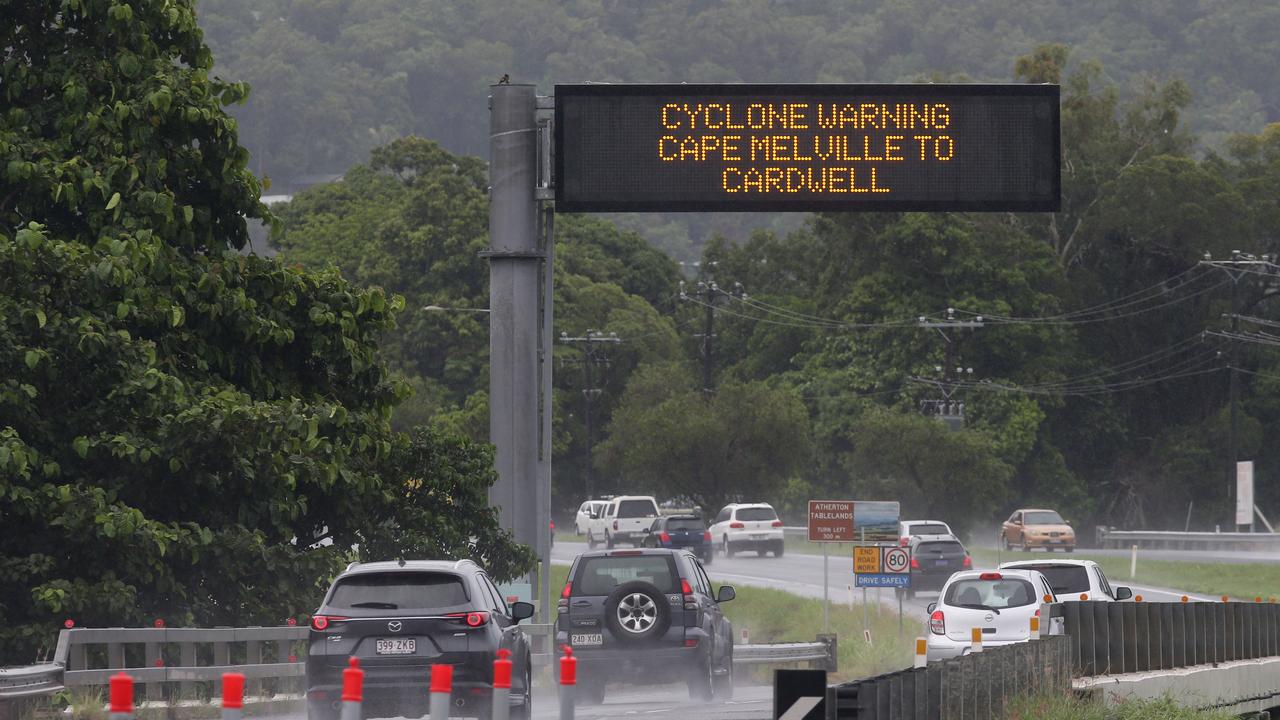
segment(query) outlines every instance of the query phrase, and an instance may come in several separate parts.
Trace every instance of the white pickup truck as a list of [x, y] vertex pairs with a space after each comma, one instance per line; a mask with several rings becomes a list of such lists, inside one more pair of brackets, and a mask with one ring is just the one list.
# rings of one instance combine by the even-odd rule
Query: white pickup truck
[[593, 518], [588, 522], [587, 541], [589, 548], [593, 549], [602, 542], [609, 548], [613, 548], [617, 542], [628, 542], [637, 547], [641, 545], [654, 519], [660, 516], [655, 498], [651, 496], [619, 496], [612, 499], [599, 517]]

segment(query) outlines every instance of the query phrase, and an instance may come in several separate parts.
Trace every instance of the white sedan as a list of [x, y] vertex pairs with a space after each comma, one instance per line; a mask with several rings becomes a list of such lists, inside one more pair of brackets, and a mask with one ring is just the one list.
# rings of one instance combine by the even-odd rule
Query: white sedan
[[[972, 647], [972, 630], [980, 627], [983, 647], [1028, 641], [1030, 637], [1030, 619], [1040, 614], [1041, 603], [1047, 595], [1052, 603], [1057, 601], [1049, 582], [1040, 572], [1033, 570], [1003, 570], [996, 572], [963, 571], [953, 574], [940, 592], [939, 601], [929, 606], [930, 618], [928, 622], [927, 659], [931, 661], [952, 658], [969, 653]], [[1061, 617], [1052, 622], [1042, 626], [1041, 632], [1048, 634], [1062, 634]]]
[[1000, 570], [1013, 569], [1036, 570], [1045, 576], [1056, 594], [1066, 600], [1119, 601], [1131, 599], [1134, 595], [1129, 587], [1121, 586], [1111, 586], [1102, 569], [1096, 562], [1087, 560], [1027, 560], [1003, 563], [999, 566]]

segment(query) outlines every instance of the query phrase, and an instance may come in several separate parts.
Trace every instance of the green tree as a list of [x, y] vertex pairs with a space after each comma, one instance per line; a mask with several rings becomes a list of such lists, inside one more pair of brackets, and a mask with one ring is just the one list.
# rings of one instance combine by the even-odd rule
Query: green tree
[[802, 402], [792, 392], [759, 382], [722, 384], [709, 399], [694, 387], [693, 377], [684, 365], [670, 363], [647, 366], [633, 376], [613, 419], [608, 439], [599, 450], [604, 465], [614, 470], [632, 488], [645, 488], [671, 496], [690, 497], [707, 512], [714, 512], [731, 499], [752, 501], [767, 496], [801, 468], [808, 455], [808, 417]]
[[[6, 100], [0, 123], [0, 522], [0, 663], [26, 662], [66, 616], [84, 625], [127, 625], [163, 617], [175, 624], [269, 623], [314, 607], [316, 592], [359, 543], [386, 536], [379, 524], [408, 502], [416, 512], [450, 518], [449, 533], [434, 541], [411, 535], [401, 546], [483, 556], [508, 575], [528, 562], [528, 552], [512, 544], [475, 488], [492, 478], [475, 448], [437, 437], [407, 439], [390, 433], [388, 415], [404, 389], [389, 379], [376, 343], [404, 302], [384, 292], [353, 287], [332, 271], [309, 272], [234, 251], [247, 243], [247, 219], [270, 219], [225, 106], [245, 98], [247, 87], [214, 78], [191, 2], [73, 0], [62, 4], [0, 2], [0, 89]], [[405, 494], [406, 481], [426, 477], [435, 492]]]

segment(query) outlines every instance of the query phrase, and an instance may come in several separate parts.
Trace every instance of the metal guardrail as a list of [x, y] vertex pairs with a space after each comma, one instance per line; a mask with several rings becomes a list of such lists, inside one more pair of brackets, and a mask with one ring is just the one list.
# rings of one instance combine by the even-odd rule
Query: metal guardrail
[[1280, 550], [1280, 533], [1201, 532], [1153, 531], [1128, 531], [1110, 530], [1099, 528], [1097, 535], [1099, 543], [1104, 547], [1127, 548], [1136, 545], [1143, 548], [1184, 549], [1253, 549]]
[[11, 668], [0, 668], [0, 699], [14, 700], [51, 694], [63, 690], [63, 666], [55, 663], [25, 667]]
[[945, 720], [1001, 718], [1011, 701], [1041, 692], [1064, 693], [1071, 689], [1071, 648], [1066, 636], [1049, 636], [1039, 640], [986, 648], [982, 652], [930, 663], [924, 668], [907, 670], [830, 686], [827, 699], [828, 717], [838, 720]]
[[838, 644], [835, 635], [820, 635], [816, 641], [811, 643], [781, 643], [734, 645], [734, 665], [785, 664], [803, 662], [809, 662], [812, 667], [833, 672], [837, 671]]

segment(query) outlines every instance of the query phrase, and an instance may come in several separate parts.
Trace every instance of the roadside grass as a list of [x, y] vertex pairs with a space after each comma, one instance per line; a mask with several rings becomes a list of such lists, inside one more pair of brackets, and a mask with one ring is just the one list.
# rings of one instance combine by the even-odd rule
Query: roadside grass
[[1041, 695], [1014, 701], [1005, 713], [1006, 720], [1228, 720], [1235, 717], [1228, 713], [1217, 711], [1202, 711], [1180, 706], [1170, 698], [1147, 701], [1127, 701], [1108, 706], [1093, 700], [1070, 695]]
[[[867, 644], [863, 631], [862, 605], [833, 604], [830, 608], [830, 631], [837, 636], [838, 670], [832, 677], [832, 681], [862, 678], [909, 667], [912, 661], [914, 639], [921, 631], [917, 621], [906, 619], [900, 635], [898, 613], [878, 604], [869, 604], [868, 623], [872, 642]], [[749, 643], [812, 642], [822, 630], [822, 600], [805, 598], [780, 590], [735, 585], [736, 598], [722, 606], [733, 625], [735, 642], [739, 642], [742, 629], [749, 631]], [[565, 586], [568, 566], [554, 566], [552, 572], [552, 590]], [[772, 665], [750, 670], [752, 678], [762, 682], [770, 679]]]
[[[1096, 561], [1102, 568], [1112, 585], [1125, 585], [1131, 582], [1200, 594], [1215, 598], [1225, 594], [1234, 599], [1250, 601], [1260, 596], [1265, 602], [1280, 594], [1280, 564], [1219, 564], [1198, 562], [1144, 559], [1140, 549], [1135, 579], [1129, 577], [1130, 561], [1129, 557], [1097, 556], [1082, 552], [1068, 554], [1031, 552], [1012, 552], [998, 553], [1001, 561], [1053, 559], [1082, 559]], [[976, 562], [993, 566], [997, 563], [997, 551], [983, 548], [970, 549]]]

